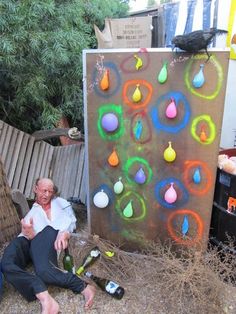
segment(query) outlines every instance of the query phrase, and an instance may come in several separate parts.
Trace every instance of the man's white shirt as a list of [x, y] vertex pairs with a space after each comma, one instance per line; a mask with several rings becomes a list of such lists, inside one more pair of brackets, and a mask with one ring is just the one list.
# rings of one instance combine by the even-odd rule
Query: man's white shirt
[[[73, 232], [76, 227], [76, 218], [73, 210], [70, 203], [64, 199], [60, 197], [56, 197], [51, 200], [51, 220], [47, 217], [46, 213], [43, 208], [39, 204], [35, 202], [30, 210], [24, 218], [25, 223], [30, 223], [30, 218], [33, 218], [33, 227], [36, 234], [43, 230], [46, 226], [50, 226], [56, 230], [63, 231]], [[24, 236], [21, 232], [18, 236]]]

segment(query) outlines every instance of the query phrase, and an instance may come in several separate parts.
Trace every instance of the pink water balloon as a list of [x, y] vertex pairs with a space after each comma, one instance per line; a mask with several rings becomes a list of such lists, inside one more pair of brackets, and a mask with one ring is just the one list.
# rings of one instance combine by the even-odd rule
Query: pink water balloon
[[175, 184], [172, 181], [171, 185], [166, 191], [164, 195], [164, 198], [166, 202], [170, 204], [174, 203], [177, 199], [177, 193], [173, 185]]
[[166, 112], [165, 113], [167, 118], [173, 119], [174, 118], [177, 116], [177, 108], [175, 103], [174, 98], [171, 98], [171, 102], [168, 105], [166, 109]]

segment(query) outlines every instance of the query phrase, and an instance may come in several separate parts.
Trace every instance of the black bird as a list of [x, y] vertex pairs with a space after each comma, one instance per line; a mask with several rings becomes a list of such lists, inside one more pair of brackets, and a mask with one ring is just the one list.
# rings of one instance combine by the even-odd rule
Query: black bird
[[214, 37], [217, 35], [228, 33], [227, 31], [214, 28], [209, 29], [211, 30], [198, 30], [187, 34], [175, 36], [172, 40], [172, 45], [174, 45], [173, 49], [177, 47], [188, 52], [192, 53], [196, 53], [203, 48], [206, 52], [208, 57], [207, 61], [209, 60], [210, 56], [207, 50], [208, 45], [212, 42]]

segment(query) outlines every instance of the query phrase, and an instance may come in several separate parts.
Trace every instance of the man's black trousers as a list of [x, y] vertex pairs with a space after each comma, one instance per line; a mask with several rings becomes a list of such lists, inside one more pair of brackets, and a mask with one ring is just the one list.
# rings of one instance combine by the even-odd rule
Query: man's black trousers
[[[57, 252], [54, 248], [54, 243], [58, 233], [58, 231], [49, 226], [47, 226], [30, 241], [23, 237], [17, 237], [8, 245], [4, 252], [2, 259], [2, 270], [6, 280], [10, 283], [21, 293], [23, 297], [29, 301], [36, 300], [36, 294], [47, 290], [47, 284], [70, 289], [76, 293], [80, 293], [86, 287], [86, 283], [75, 275], [69, 272], [66, 273], [59, 269], [58, 270]], [[24, 270], [31, 260], [33, 263], [35, 274], [29, 272]]]

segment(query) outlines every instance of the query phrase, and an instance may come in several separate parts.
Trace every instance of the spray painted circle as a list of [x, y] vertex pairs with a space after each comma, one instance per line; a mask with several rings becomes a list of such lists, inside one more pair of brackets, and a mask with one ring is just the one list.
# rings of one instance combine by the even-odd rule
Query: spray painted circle
[[[178, 133], [181, 129], [185, 128], [188, 123], [190, 119], [191, 113], [191, 109], [187, 99], [184, 94], [179, 91], [173, 91], [165, 94], [159, 97], [156, 104], [151, 108], [150, 114], [154, 126], [157, 131], [162, 131], [170, 133]], [[182, 103], [184, 110], [184, 114], [182, 120], [177, 123], [173, 125], [171, 125], [164, 123], [159, 113], [159, 108], [162, 102], [164, 102], [167, 100], [171, 99], [172, 97], [175, 101], [177, 107], [180, 103]]]
[[[155, 184], [155, 197], [158, 203], [163, 207], [170, 209], [175, 209], [179, 207], [181, 207], [186, 203], [187, 203], [189, 198], [189, 194], [182, 182], [176, 178], [172, 177], [161, 180]], [[164, 188], [172, 182], [176, 185], [181, 192], [181, 198], [177, 200], [178, 201], [173, 204], [170, 204], [166, 202], [161, 192], [163, 188]]]
[[[216, 136], [216, 127], [214, 123], [209, 115], [200, 115], [193, 119], [191, 127], [191, 133], [194, 139], [201, 144], [206, 145], [207, 145], [211, 144], [214, 140]], [[208, 126], [210, 133], [209, 137], [207, 138], [205, 142], [202, 142], [199, 137], [196, 131], [198, 123], [200, 123], [203, 121], [208, 124]]]
[[[141, 195], [134, 191], [128, 191], [118, 199], [117, 200], [115, 207], [117, 213], [122, 219], [130, 222], [141, 221], [145, 219], [147, 210], [145, 201]], [[134, 215], [136, 216], [131, 218], [127, 218], [123, 215], [122, 210], [123, 204], [129, 200], [131, 200], [129, 199], [136, 200], [137, 203], [139, 208], [139, 215]]]
[[[203, 222], [201, 217], [195, 212], [191, 210], [187, 209], [181, 209], [170, 213], [168, 217], [167, 226], [167, 228], [168, 232], [173, 240], [177, 243], [183, 245], [189, 246], [191, 245], [200, 243], [201, 240], [203, 236]], [[180, 236], [180, 232], [176, 231], [174, 226], [176, 225], [175, 221], [180, 217], [185, 215], [189, 215], [192, 218], [196, 225], [196, 235], [191, 239], [185, 239]]]
[[199, 60], [207, 60], [207, 55], [203, 54], [197, 54], [190, 59], [185, 69], [184, 79], [185, 81], [186, 86], [189, 91], [196, 96], [209, 100], [211, 100], [215, 98], [219, 93], [222, 86], [223, 78], [223, 70], [220, 63], [218, 61], [216, 57], [213, 54], [209, 60], [209, 63], [213, 65], [216, 71], [217, 75], [217, 80], [215, 89], [212, 93], [212, 94], [207, 95], [199, 92], [199, 91], [192, 87], [192, 84], [190, 76], [191, 68], [194, 61]]

